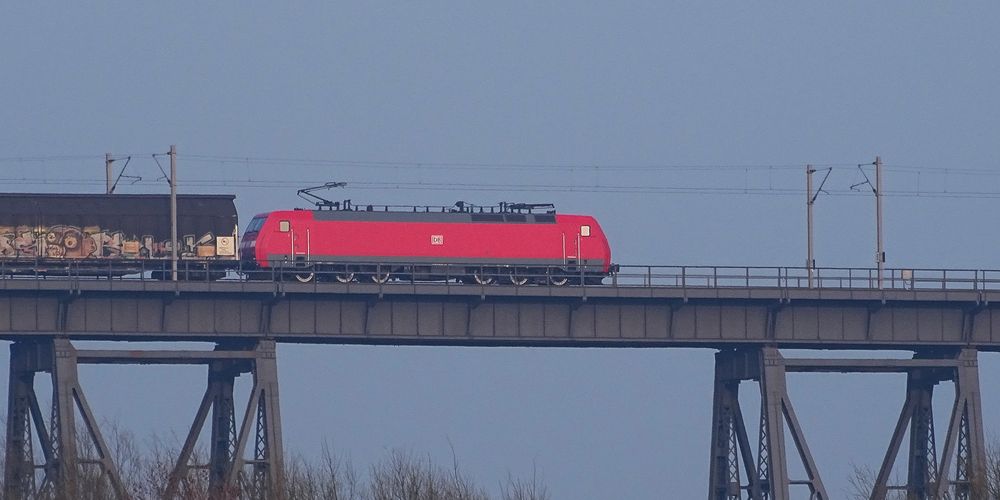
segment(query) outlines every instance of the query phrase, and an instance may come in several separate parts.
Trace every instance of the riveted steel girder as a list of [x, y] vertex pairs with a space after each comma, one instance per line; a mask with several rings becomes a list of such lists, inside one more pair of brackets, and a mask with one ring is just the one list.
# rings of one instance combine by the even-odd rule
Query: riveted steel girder
[[[130, 360], [136, 364], [209, 364], [208, 387], [167, 486], [165, 498], [186, 494], [185, 482], [193, 468], [200, 469], [200, 465], [191, 463], [194, 448], [210, 411], [212, 418], [208, 488], [213, 498], [282, 499], [284, 492], [283, 457], [275, 348], [273, 339], [221, 344], [213, 351], [109, 351], [77, 350], [68, 339], [51, 337], [17, 341], [11, 347], [11, 371], [9, 381], [4, 499], [52, 498], [66, 500], [78, 498], [82, 495], [84, 468], [94, 467], [100, 493], [86, 492], [120, 500], [130, 498], [113, 460], [111, 449], [102, 434], [76, 374], [79, 363], [124, 363]], [[244, 373], [251, 373], [255, 381], [243, 417], [237, 428], [233, 389], [235, 378]], [[52, 381], [51, 421], [46, 423], [34, 391], [34, 379], [37, 372], [50, 372]], [[253, 428], [255, 441], [250, 459], [243, 456]], [[34, 448], [37, 442], [43, 459], [39, 464]], [[81, 449], [90, 449], [90, 456], [81, 457]]]

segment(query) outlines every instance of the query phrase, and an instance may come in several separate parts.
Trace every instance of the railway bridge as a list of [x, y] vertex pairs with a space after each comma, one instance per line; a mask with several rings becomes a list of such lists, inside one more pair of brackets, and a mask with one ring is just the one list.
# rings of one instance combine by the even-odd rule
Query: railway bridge
[[[892, 269], [880, 279], [876, 270], [737, 267], [623, 266], [603, 285], [561, 286], [470, 285], [451, 280], [338, 283], [319, 279], [303, 284], [276, 270], [269, 280], [248, 281], [235, 274], [219, 281], [151, 279], [148, 270], [99, 276], [0, 275], [0, 338], [11, 341], [6, 443], [5, 498], [75, 498], [82, 470], [100, 474], [120, 499], [128, 496], [76, 373], [79, 364], [200, 364], [208, 366], [204, 394], [170, 478], [167, 496], [179, 496], [189, 476], [207, 468], [211, 490], [219, 497], [281, 498], [283, 456], [275, 343], [637, 348], [697, 347], [716, 350], [712, 434], [706, 438], [709, 471], [708, 499], [830, 499], [786, 389], [786, 374], [804, 372], [902, 373], [908, 378], [905, 398], [871, 497], [882, 500], [891, 490], [905, 490], [910, 498], [975, 498], [985, 474], [984, 435], [977, 353], [1000, 350], [1000, 271]], [[214, 350], [78, 350], [73, 341], [211, 341]], [[781, 349], [874, 350], [912, 350], [912, 359], [792, 358], [781, 355]], [[955, 396], [939, 450], [932, 406], [935, 385], [953, 382]], [[755, 383], [760, 396], [759, 434], [749, 435], [738, 392], [747, 383]], [[254, 380], [248, 404], [238, 407], [232, 394], [236, 378], [247, 374]], [[209, 463], [192, 463], [192, 453], [205, 425], [210, 425]], [[43, 406], [33, 388], [38, 373], [51, 377], [52, 402]], [[904, 484], [891, 484], [893, 466], [906, 460]], [[789, 460], [801, 460], [805, 477], [789, 477]], [[80, 438], [93, 446], [97, 457], [80, 456]], [[797, 453], [786, 457], [786, 437]]]

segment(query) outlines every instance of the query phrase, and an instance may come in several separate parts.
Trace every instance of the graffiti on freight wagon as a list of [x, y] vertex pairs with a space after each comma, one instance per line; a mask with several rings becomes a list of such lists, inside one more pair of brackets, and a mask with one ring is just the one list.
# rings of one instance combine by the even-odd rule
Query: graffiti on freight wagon
[[[170, 240], [158, 241], [151, 235], [127, 235], [120, 231], [91, 226], [81, 227], [65, 225], [41, 226], [22, 226], [0, 226], [0, 257], [20, 258], [167, 258], [172, 253]], [[210, 231], [200, 236], [186, 235], [180, 238], [178, 252], [181, 257], [200, 257], [231, 256], [234, 245], [233, 237], [216, 237]]]

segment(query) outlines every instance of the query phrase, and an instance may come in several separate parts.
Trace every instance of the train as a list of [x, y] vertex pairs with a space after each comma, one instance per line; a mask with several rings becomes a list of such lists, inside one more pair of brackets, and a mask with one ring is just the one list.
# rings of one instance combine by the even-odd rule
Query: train
[[[482, 285], [505, 283], [516, 285], [541, 284], [560, 286], [571, 284], [598, 284], [614, 272], [609, 241], [594, 216], [557, 213], [552, 204], [503, 203], [487, 207], [459, 202], [452, 206], [425, 206], [357, 205], [350, 202], [318, 203], [315, 209], [276, 210], [255, 215], [240, 233], [234, 195], [177, 195], [177, 215], [179, 279], [220, 279], [235, 272], [248, 279], [292, 279], [305, 283], [319, 281], [386, 283], [393, 280], [422, 281], [451, 280]], [[119, 276], [147, 272], [152, 279], [171, 279], [172, 248], [169, 195], [121, 195], [12, 193], [0, 195], [0, 274]]]

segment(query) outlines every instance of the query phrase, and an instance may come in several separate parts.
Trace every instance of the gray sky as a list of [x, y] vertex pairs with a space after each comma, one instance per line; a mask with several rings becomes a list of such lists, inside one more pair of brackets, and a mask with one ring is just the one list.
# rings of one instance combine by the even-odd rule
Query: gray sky
[[[855, 166], [883, 155], [888, 189], [922, 193], [885, 200], [889, 266], [997, 268], [996, 197], [970, 198], [969, 192], [1000, 193], [1000, 36], [1000, 6], [994, 2], [606, 2], [573, 2], [382, 2], [269, 5], [262, 2], [64, 5], [10, 3], [0, 6], [0, 172], [4, 191], [101, 191], [104, 152], [135, 153], [128, 172], [153, 181], [160, 175], [148, 155], [176, 142], [187, 192], [235, 192], [244, 222], [256, 211], [303, 205], [293, 192], [311, 181], [346, 180], [354, 184], [343, 196], [379, 203], [553, 201], [564, 211], [596, 215], [610, 237], [615, 261], [627, 264], [800, 265], [804, 262], [804, 194], [779, 195], [803, 185], [801, 165], [810, 162], [837, 166], [817, 207], [817, 259], [820, 266], [870, 266], [874, 249], [873, 201], [870, 195], [836, 195], [862, 179]], [[713, 353], [699, 350], [603, 350], [281, 346], [279, 361], [286, 449], [312, 457], [323, 437], [363, 467], [395, 447], [449, 461], [451, 442], [463, 466], [489, 489], [508, 474], [529, 475], [534, 462], [557, 499], [694, 498], [706, 495]], [[832, 494], [842, 495], [851, 463], [878, 464], [902, 400], [904, 380], [890, 376], [797, 376], [789, 381], [794, 402]], [[96, 411], [144, 434], [167, 427], [182, 435], [197, 405], [204, 376], [200, 369], [83, 368], [85, 388]], [[982, 356], [987, 432], [998, 433], [1000, 357]], [[123, 185], [120, 192], [165, 191], [163, 184]], [[710, 186], [758, 194], [708, 194]], [[90, 158], [11, 161], [80, 154]], [[641, 192], [613, 192], [612, 186], [645, 187]], [[401, 189], [443, 184], [448, 190]], [[249, 157], [237, 163], [205, 157]], [[314, 160], [262, 162], [261, 158]], [[663, 188], [696, 188], [687, 194]]]

